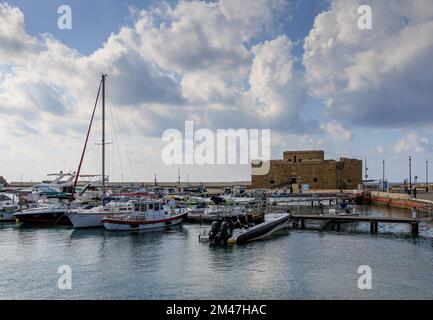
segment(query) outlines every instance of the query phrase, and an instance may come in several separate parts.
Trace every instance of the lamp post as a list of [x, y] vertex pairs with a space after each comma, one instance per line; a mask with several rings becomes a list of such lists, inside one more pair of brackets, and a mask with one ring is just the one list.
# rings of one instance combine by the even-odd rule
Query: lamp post
[[411, 196], [412, 192], [412, 187], [411, 172], [411, 156], [409, 156], [409, 193]]
[[383, 172], [381, 173], [383, 173], [382, 182], [382, 190], [384, 193], [385, 189], [385, 160], [383, 160], [382, 165]]
[[425, 189], [427, 193], [429, 188], [428, 185], [428, 160], [426, 160], [426, 187]]
[[367, 161], [367, 157], [365, 157], [365, 180], [369, 179], [368, 178], [368, 170]]

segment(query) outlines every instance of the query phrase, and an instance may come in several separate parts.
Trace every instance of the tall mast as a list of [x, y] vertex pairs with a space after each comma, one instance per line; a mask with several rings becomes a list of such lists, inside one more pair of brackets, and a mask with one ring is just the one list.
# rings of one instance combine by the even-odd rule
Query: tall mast
[[82, 152], [78, 168], [76, 174], [74, 183], [72, 189], [71, 196], [69, 202], [70, 204], [74, 199], [74, 197], [75, 191], [80, 173], [82, 164], [87, 146], [88, 141], [93, 122], [94, 117], [97, 106], [99, 100], [102, 83], [102, 80], [99, 84], [98, 90], [95, 103], [93, 109], [90, 122], [87, 133], [84, 146]]
[[106, 75], [102, 73], [102, 193], [101, 200], [103, 206], [105, 203], [105, 81]]

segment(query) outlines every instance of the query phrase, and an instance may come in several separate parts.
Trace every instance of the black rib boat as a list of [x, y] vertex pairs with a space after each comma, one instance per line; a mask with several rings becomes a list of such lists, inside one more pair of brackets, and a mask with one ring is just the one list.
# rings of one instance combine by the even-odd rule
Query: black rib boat
[[291, 214], [287, 213], [280, 214], [271, 214], [267, 215], [265, 221], [253, 226], [244, 226], [238, 219], [235, 223], [231, 218], [217, 218], [212, 224], [209, 232], [205, 231], [199, 235], [199, 241], [205, 241], [215, 245], [222, 244], [222, 245], [231, 244], [242, 244], [251, 241], [271, 236], [276, 231], [286, 228], [291, 218]]
[[227, 241], [228, 244], [242, 244], [247, 242], [264, 238], [268, 237], [277, 231], [287, 227], [287, 223], [290, 221], [291, 215], [287, 213], [266, 218], [265, 222], [261, 223], [249, 228], [245, 229], [234, 229], [231, 237]]

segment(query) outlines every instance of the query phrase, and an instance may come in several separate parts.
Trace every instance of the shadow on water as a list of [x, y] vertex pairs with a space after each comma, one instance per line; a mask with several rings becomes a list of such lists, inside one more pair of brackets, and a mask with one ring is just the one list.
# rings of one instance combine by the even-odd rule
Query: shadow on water
[[72, 229], [70, 235], [70, 239], [82, 239], [98, 237], [113, 238], [134, 237], [149, 238], [159, 238], [168, 234], [176, 233], [180, 233], [187, 234], [187, 230], [182, 227], [182, 225], [167, 227], [163, 229], [142, 230], [124, 231], [109, 231], [103, 228], [90, 228]]
[[0, 230], [5, 229], [9, 229], [14, 227], [18, 227], [20, 225], [16, 222], [12, 221], [4, 221], [0, 222]]
[[14, 222], [10, 223], [16, 226], [16, 227], [21, 229], [24, 230], [42, 230], [46, 229], [51, 230], [68, 230], [68, 229], [72, 230], [73, 226], [57, 225], [59, 226], [48, 224], [40, 224], [26, 223], [18, 222], [12, 223]]

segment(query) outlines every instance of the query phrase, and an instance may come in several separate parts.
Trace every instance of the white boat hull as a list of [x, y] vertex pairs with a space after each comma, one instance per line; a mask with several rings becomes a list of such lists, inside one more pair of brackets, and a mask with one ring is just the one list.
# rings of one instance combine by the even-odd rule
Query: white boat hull
[[113, 219], [107, 218], [103, 219], [103, 225], [107, 230], [114, 231], [123, 231], [144, 230], [161, 229], [176, 225], [181, 223], [186, 214], [182, 214], [175, 217], [163, 220], [155, 221], [139, 221], [131, 220], [127, 221], [125, 220]]
[[108, 214], [106, 213], [85, 213], [73, 212], [68, 215], [68, 216], [71, 222], [75, 228], [84, 228], [101, 227], [103, 226], [102, 221], [102, 219]]
[[94, 207], [90, 209], [84, 209], [72, 211], [71, 210], [68, 214], [69, 219], [75, 228], [92, 228], [103, 227], [102, 220], [104, 217], [122, 214], [131, 212], [128, 208], [124, 206], [109, 206], [104, 206]]

